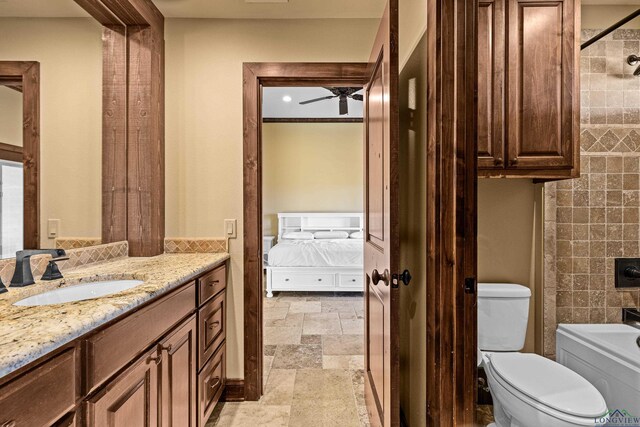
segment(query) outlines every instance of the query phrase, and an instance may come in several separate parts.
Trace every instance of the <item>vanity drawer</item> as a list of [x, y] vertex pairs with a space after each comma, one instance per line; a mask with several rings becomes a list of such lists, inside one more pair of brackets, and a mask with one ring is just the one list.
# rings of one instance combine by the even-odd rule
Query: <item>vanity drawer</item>
[[199, 426], [204, 426], [210, 416], [224, 389], [226, 381], [226, 358], [225, 347], [224, 342], [212, 358], [206, 363], [204, 368], [198, 377], [198, 411], [200, 422]]
[[341, 273], [338, 275], [339, 281], [338, 288], [348, 288], [352, 289], [355, 288], [364, 290], [363, 283], [363, 273], [357, 274]]
[[76, 403], [76, 349], [70, 349], [12, 381], [0, 389], [0, 426], [13, 426], [17, 427], [46, 426], [51, 425], [73, 408]]
[[203, 306], [198, 313], [199, 346], [198, 359], [198, 366], [200, 370], [205, 363], [211, 356], [225, 339], [226, 333], [226, 294], [223, 292]]
[[289, 272], [274, 271], [272, 274], [272, 286], [275, 291], [279, 288], [288, 289], [293, 286], [294, 287], [301, 290], [308, 289], [310, 290], [326, 288], [333, 289], [335, 282], [335, 275], [330, 273], [311, 273]]
[[159, 301], [151, 304], [129, 315], [124, 319], [108, 327], [87, 339], [85, 352], [87, 375], [85, 392], [89, 393], [127, 364], [156, 341], [173, 326], [195, 310], [195, 283], [191, 282]]
[[218, 293], [226, 288], [226, 265], [223, 264], [211, 272], [198, 279], [198, 305], [201, 305]]

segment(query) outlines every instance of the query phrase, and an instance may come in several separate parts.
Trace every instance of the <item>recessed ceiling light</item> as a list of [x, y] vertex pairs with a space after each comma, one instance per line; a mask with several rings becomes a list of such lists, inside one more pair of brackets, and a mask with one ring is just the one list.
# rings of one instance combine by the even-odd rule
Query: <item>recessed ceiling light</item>
[[291, 102], [292, 101], [292, 97], [288, 95], [284, 95], [286, 96], [283, 96], [282, 100], [287, 103]]

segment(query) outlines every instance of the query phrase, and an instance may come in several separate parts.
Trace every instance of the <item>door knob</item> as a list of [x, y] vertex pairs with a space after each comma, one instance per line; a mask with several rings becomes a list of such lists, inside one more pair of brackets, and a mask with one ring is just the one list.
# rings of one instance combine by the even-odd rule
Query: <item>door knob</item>
[[405, 269], [399, 276], [400, 281], [402, 281], [404, 285], [409, 285], [410, 281], [411, 281], [412, 277], [409, 271], [410, 270]]
[[378, 269], [374, 269], [371, 275], [371, 279], [372, 279], [374, 285], [378, 285], [378, 282], [383, 281], [385, 285], [389, 286], [389, 272], [386, 268], [382, 274], [381, 274], [376, 270]]

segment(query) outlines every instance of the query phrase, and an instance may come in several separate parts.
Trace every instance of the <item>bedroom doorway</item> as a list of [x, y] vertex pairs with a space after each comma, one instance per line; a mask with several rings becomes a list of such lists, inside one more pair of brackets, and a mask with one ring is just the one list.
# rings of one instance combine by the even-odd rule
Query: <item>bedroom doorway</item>
[[[261, 128], [263, 260], [263, 404], [291, 405], [290, 425], [308, 424], [311, 415], [330, 425], [369, 425], [364, 393], [364, 307], [363, 234], [364, 226], [363, 203], [363, 86], [354, 84], [347, 86], [274, 86], [262, 88], [262, 124]], [[331, 404], [319, 409], [316, 395], [331, 395]], [[319, 384], [309, 389], [306, 384]]]
[[[416, 59], [408, 62], [402, 77], [397, 74], [397, 1], [390, 0], [368, 63], [245, 63], [243, 69], [243, 162], [244, 372], [244, 378], [227, 382], [227, 400], [258, 401], [264, 396], [264, 307], [266, 298], [263, 251], [263, 146], [262, 105], [263, 89], [269, 87], [367, 87], [364, 128], [368, 134], [363, 161], [367, 175], [364, 193], [365, 238], [364, 242], [365, 335], [364, 398], [371, 425], [398, 426], [401, 419], [401, 401], [406, 415], [418, 418], [413, 424], [473, 425], [475, 410], [476, 361], [475, 292], [476, 151], [475, 146], [475, 55], [461, 55], [475, 40], [473, 20], [465, 20], [473, 11], [473, 5], [458, 6], [457, 1], [445, 3], [452, 13], [436, 14], [437, 2], [429, 2], [430, 31], [426, 32], [416, 50]], [[408, 290], [401, 284], [411, 278], [402, 271], [411, 262], [416, 274]], [[412, 289], [420, 289], [427, 299], [423, 305], [410, 298]], [[321, 376], [305, 382], [307, 389], [316, 389], [324, 381]], [[424, 222], [424, 231], [406, 228], [413, 220]], [[315, 409], [326, 405], [308, 395], [309, 404]], [[423, 207], [421, 214], [413, 215], [415, 206]], [[291, 378], [282, 378], [284, 384], [291, 383]], [[460, 31], [465, 37], [454, 37]], [[405, 298], [402, 313], [399, 306]]]
[[[305, 425], [305, 415], [314, 414], [330, 425], [369, 425], [364, 395], [364, 351], [363, 192], [363, 85], [314, 85], [310, 82], [302, 86], [267, 86], [262, 88], [261, 144], [263, 285], [262, 302], [263, 376], [263, 404], [291, 405], [290, 425]], [[307, 388], [307, 384], [324, 384], [320, 392], [331, 397], [331, 405], [318, 410], [316, 395], [318, 388]]]
[[[339, 384], [336, 403], [351, 402], [348, 413], [358, 425], [361, 412], [366, 416], [362, 393], [358, 399], [353, 388], [361, 389], [358, 377], [350, 375], [349, 364], [356, 368], [362, 359], [363, 320], [362, 294], [332, 289], [322, 293], [311, 292], [318, 287], [335, 287], [362, 276], [362, 255], [356, 233], [362, 230], [362, 102], [355, 99], [367, 80], [367, 64], [316, 63], [312, 64], [263, 63], [244, 65], [245, 108], [245, 253], [260, 255], [245, 258], [245, 363], [244, 400], [293, 401], [292, 389], [300, 372], [305, 371], [298, 379], [300, 383], [334, 380]], [[360, 265], [322, 266], [306, 266], [306, 271], [288, 270], [285, 264], [296, 258], [296, 252], [276, 252], [265, 262], [266, 248], [277, 244], [279, 239], [299, 246], [306, 245], [303, 239], [282, 239], [283, 234], [291, 233], [328, 233], [328, 238], [318, 246], [337, 246], [336, 240], [347, 240], [342, 246], [348, 248], [336, 257], [359, 258]], [[303, 117], [310, 114], [292, 107], [296, 105], [315, 110], [332, 111], [332, 116]], [[326, 204], [312, 204], [315, 198], [340, 198], [340, 209]], [[357, 181], [348, 189], [342, 189], [340, 194], [320, 188], [327, 182], [339, 190], [348, 181]], [[335, 256], [331, 249], [319, 254], [316, 246], [310, 248], [319, 259]], [[300, 404], [313, 404], [314, 400], [302, 393], [296, 393]], [[272, 114], [264, 114], [263, 107], [270, 98], [275, 103]], [[271, 296], [267, 296], [267, 274], [270, 274]], [[270, 375], [275, 393], [267, 393]], [[346, 108], [341, 98], [346, 98], [348, 114], [338, 114]], [[323, 364], [341, 369], [324, 371]], [[322, 354], [324, 344], [330, 352], [343, 354]], [[326, 165], [331, 158], [338, 165]], [[312, 103], [299, 103], [324, 98]], [[343, 334], [343, 330], [359, 333]], [[338, 178], [338, 169], [343, 169]]]

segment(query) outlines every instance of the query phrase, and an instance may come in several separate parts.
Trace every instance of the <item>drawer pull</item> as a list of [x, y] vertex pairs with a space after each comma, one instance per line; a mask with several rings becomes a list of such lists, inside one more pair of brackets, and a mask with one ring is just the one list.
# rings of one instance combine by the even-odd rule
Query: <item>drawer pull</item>
[[217, 320], [213, 322], [209, 325], [209, 329], [213, 330], [213, 329], [217, 328], [220, 324], [220, 321]]
[[320, 281], [318, 282], [322, 281], [322, 278], [320, 278], [316, 280]]
[[8, 420], [10, 421], [6, 421], [1, 424], [0, 427], [15, 427], [16, 425], [16, 421], [14, 420]]
[[209, 384], [209, 388], [212, 390], [216, 388], [217, 388], [220, 383], [220, 377], [214, 377], [215, 382]]
[[157, 357], [156, 355], [155, 357], [150, 355], [147, 360], [147, 364], [150, 364], [151, 362], [155, 362], [156, 364], [157, 365], [161, 363], [162, 359], [162, 353], [158, 353]]
[[356, 282], [356, 279], [351, 279], [352, 282]]
[[291, 280], [289, 278], [285, 278], [285, 281], [289, 282], [287, 281]]
[[172, 345], [170, 344], [166, 346], [159, 344], [158, 347], [158, 349], [160, 352], [163, 351], [171, 352], [172, 348]]
[[218, 280], [214, 280], [209, 282], [208, 281], [208, 286], [212, 287], [220, 283], [220, 281]]

